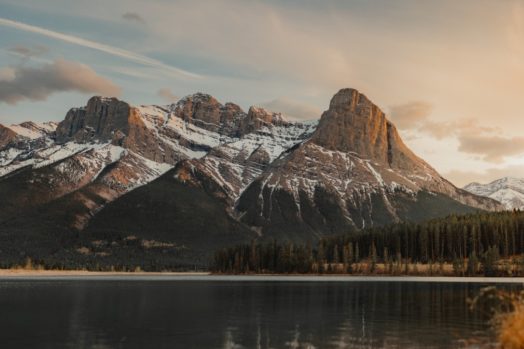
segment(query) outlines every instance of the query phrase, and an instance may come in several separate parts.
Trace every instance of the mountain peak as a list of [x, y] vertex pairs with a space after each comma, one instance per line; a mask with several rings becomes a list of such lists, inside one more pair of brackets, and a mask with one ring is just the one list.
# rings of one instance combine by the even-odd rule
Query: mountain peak
[[277, 124], [282, 123], [286, 121], [282, 115], [281, 113], [275, 112], [270, 111], [262, 107], [255, 106], [251, 106], [249, 109], [248, 113], [248, 117], [257, 118], [262, 120], [268, 123]]
[[118, 98], [114, 97], [93, 96], [92, 96], [88, 101], [87, 105], [95, 103], [102, 103], [106, 104], [114, 102], [118, 102], [120, 101]]
[[393, 124], [388, 121], [383, 111], [358, 90], [350, 88], [345, 88], [337, 92], [331, 100], [329, 109], [322, 114], [317, 130], [312, 138], [312, 142], [331, 150], [357, 154], [363, 158], [371, 159], [380, 163], [392, 165], [404, 165], [406, 158], [416, 160], [414, 154], [405, 146]]
[[93, 96], [88, 100], [87, 105], [83, 108], [76, 108], [70, 109], [63, 121], [58, 124], [56, 131], [57, 142], [62, 143], [74, 139], [77, 141], [86, 141], [95, 139], [105, 141], [112, 139], [114, 133], [118, 130], [126, 133], [129, 128], [128, 122], [131, 106], [125, 102], [113, 97], [110, 98], [98, 96]]
[[188, 103], [194, 104], [199, 103], [215, 105], [220, 105], [220, 104], [217, 99], [210, 95], [205, 93], [199, 92], [197, 92], [190, 95], [188, 95], [184, 97], [174, 104], [178, 105], [182, 105], [182, 106]]
[[338, 91], [332, 98], [330, 102], [329, 110], [343, 110], [347, 111], [358, 112], [356, 108], [366, 108], [368, 109], [374, 107], [378, 109], [365, 95], [361, 93], [357, 90], [352, 88], [345, 88]]

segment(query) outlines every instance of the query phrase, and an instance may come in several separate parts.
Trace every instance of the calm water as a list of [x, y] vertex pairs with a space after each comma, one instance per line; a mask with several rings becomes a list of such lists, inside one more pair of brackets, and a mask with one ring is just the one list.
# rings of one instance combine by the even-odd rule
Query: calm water
[[107, 279], [48, 280], [0, 280], [0, 348], [459, 348], [464, 347], [461, 340], [475, 338], [489, 339], [492, 335], [484, 318], [468, 309], [466, 299], [474, 295], [484, 285], [467, 283], [385, 282], [342, 282], [252, 281], [219, 281], [214, 279], [190, 280], [135, 280], [111, 278]]

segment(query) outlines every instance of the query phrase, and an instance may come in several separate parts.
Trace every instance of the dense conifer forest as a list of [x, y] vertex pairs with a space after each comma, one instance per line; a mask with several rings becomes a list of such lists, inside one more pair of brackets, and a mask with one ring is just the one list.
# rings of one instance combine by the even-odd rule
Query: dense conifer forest
[[495, 213], [481, 212], [465, 215], [453, 215], [420, 223], [403, 222], [381, 227], [370, 228], [354, 233], [322, 238], [315, 246], [311, 243], [304, 245], [283, 241], [259, 242], [227, 248], [216, 252], [213, 265], [213, 271], [221, 273], [290, 273], [393, 274], [450, 275], [471, 276], [476, 275], [499, 276], [511, 276], [524, 275], [524, 212], [515, 210]]

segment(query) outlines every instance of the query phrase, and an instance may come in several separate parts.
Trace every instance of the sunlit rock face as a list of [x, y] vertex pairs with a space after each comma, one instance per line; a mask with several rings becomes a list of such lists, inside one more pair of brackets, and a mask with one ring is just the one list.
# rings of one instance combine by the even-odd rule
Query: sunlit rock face
[[86, 106], [82, 108], [73, 108], [67, 114], [64, 121], [59, 124], [56, 131], [57, 142], [66, 142], [72, 140], [79, 142], [83, 142], [91, 140], [108, 141], [112, 139], [114, 133], [118, 131], [127, 133], [129, 126], [128, 122], [131, 106], [127, 103], [114, 98], [92, 97], [88, 102]]
[[366, 96], [354, 89], [341, 89], [331, 100], [329, 109], [323, 113], [317, 130], [312, 138], [312, 142], [326, 149], [331, 150], [357, 154], [361, 157], [394, 168], [411, 170], [422, 161], [406, 147], [399, 135], [396, 128], [386, 117], [383, 111], [369, 100]]
[[10, 143], [14, 141], [16, 137], [16, 133], [10, 129], [0, 124], [0, 149], [4, 148], [6, 146]]
[[344, 152], [353, 152], [359, 154], [361, 157], [384, 163], [388, 162], [388, 124], [384, 113], [365, 96], [354, 89], [342, 89], [331, 100], [329, 109], [323, 113], [317, 130], [312, 138], [312, 142], [326, 149]]

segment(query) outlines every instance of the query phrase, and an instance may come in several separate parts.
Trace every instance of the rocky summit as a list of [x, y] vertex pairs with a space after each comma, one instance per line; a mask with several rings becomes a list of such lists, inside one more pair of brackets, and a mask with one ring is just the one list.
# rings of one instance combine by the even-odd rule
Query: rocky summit
[[62, 266], [73, 263], [91, 266], [125, 263], [153, 268], [181, 268], [207, 265], [210, 256], [218, 248], [255, 239], [275, 239], [314, 243], [321, 236], [406, 220], [417, 221], [435, 217], [478, 210], [498, 210], [504, 208], [499, 202], [456, 188], [408, 148], [382, 110], [356, 89], [341, 89], [332, 99], [319, 121], [288, 122], [281, 114], [253, 106], [246, 112], [234, 103], [222, 104], [210, 95], [199, 93], [188, 96], [171, 105], [134, 106], [114, 98], [93, 97], [82, 107], [71, 109], [60, 123], [39, 124], [28, 122], [18, 125], [0, 126], [0, 194], [4, 199], [0, 204], [0, 254], [7, 263], [17, 263], [27, 257]]

